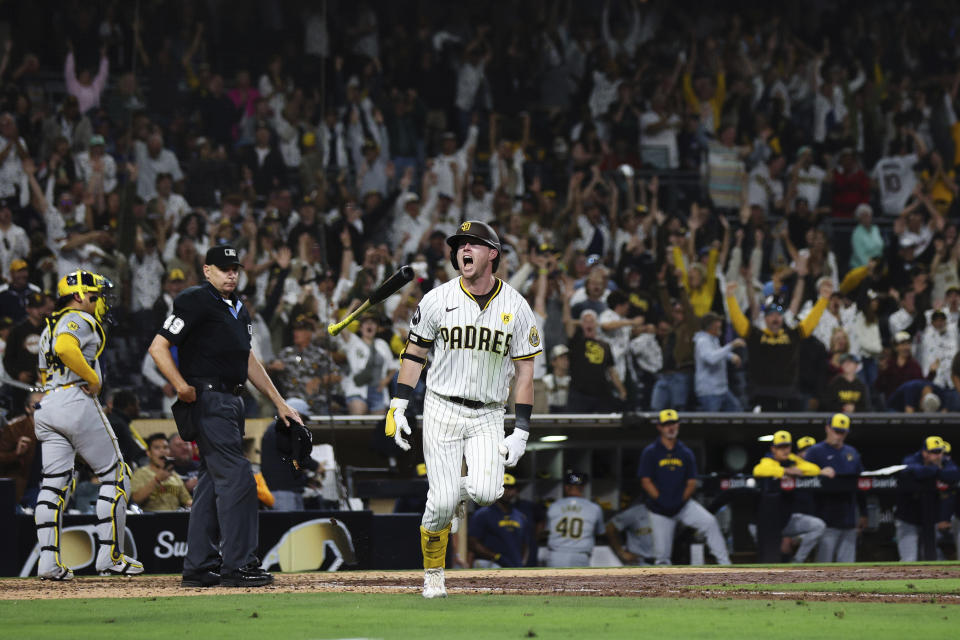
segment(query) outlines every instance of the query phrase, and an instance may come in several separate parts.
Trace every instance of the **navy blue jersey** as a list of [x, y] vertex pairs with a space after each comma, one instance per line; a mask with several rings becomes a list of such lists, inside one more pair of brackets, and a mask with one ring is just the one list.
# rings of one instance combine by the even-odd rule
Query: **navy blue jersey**
[[659, 492], [659, 497], [655, 500], [647, 496], [646, 503], [650, 511], [665, 516], [674, 516], [684, 505], [683, 496], [688, 480], [696, 478], [697, 472], [696, 462], [692, 451], [678, 440], [672, 450], [665, 447], [660, 437], [643, 450], [638, 473], [639, 477], [650, 479]]
[[480, 543], [490, 550], [502, 555], [496, 562], [502, 567], [523, 567], [523, 550], [529, 536], [529, 524], [527, 518], [519, 509], [512, 507], [510, 513], [505, 513], [497, 503], [477, 510], [469, 519], [469, 535], [478, 539]]
[[[910, 474], [918, 480], [931, 480], [930, 488], [933, 489], [933, 480], [940, 480], [948, 484], [956, 483], [960, 476], [960, 471], [954, 462], [949, 457], [944, 457], [942, 467], [924, 464], [922, 451], [918, 451], [905, 457], [902, 463], [908, 467], [901, 474]], [[917, 525], [921, 524], [920, 501], [916, 499], [914, 492], [905, 491], [898, 494], [895, 517], [900, 520]]]
[[[833, 467], [837, 477], [848, 476], [858, 476], [864, 471], [859, 453], [852, 446], [845, 444], [839, 449], [821, 441], [806, 452], [806, 460], [822, 467]], [[817, 498], [817, 514], [830, 528], [848, 529], [856, 527], [856, 491], [852, 491], [845, 493], [818, 493]]]
[[172, 314], [167, 317], [158, 332], [172, 344], [178, 346], [179, 366], [180, 372], [187, 381], [198, 378], [214, 378], [229, 384], [243, 384], [247, 378], [252, 329], [252, 321], [244, 304], [234, 294], [228, 301], [208, 282], [185, 290], [175, 298]]

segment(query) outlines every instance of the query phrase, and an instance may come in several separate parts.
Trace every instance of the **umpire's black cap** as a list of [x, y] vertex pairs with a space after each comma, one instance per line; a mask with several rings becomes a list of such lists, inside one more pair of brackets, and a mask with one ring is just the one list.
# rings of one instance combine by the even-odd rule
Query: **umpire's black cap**
[[502, 252], [502, 248], [498, 235], [489, 225], [481, 221], [471, 220], [462, 223], [457, 232], [446, 239], [447, 244], [452, 248], [450, 259], [455, 270], [460, 271], [456, 256], [457, 249], [462, 244], [468, 241], [478, 241], [498, 251], [498, 255], [493, 261], [493, 270], [497, 272]]
[[238, 253], [236, 249], [230, 245], [225, 244], [221, 244], [210, 247], [206, 253], [205, 264], [217, 266], [218, 268], [223, 269], [232, 266], [241, 264], [238, 258]]
[[589, 480], [589, 475], [586, 473], [568, 469], [564, 476], [564, 485], [581, 486], [586, 485]]

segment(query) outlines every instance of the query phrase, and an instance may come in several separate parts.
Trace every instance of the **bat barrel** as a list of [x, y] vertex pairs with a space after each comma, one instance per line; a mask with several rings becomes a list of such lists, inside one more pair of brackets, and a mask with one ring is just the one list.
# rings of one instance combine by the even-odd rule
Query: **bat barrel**
[[398, 291], [413, 279], [414, 271], [409, 265], [405, 265], [379, 285], [370, 298], [365, 301], [355, 310], [350, 313], [338, 323], [330, 323], [327, 330], [330, 335], [335, 336], [368, 308], [383, 301]]

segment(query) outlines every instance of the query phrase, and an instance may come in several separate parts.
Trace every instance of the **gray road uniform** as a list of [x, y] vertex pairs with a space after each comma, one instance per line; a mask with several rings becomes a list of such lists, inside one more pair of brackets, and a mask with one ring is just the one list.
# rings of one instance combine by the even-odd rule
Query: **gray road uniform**
[[641, 564], [653, 564], [656, 555], [654, 550], [652, 528], [648, 509], [642, 504], [636, 504], [612, 517], [610, 521], [618, 531], [626, 531], [626, 550], [637, 556]]
[[589, 566], [591, 554], [595, 545], [595, 538], [604, 532], [604, 522], [602, 509], [599, 505], [581, 497], [570, 496], [559, 499], [550, 506], [547, 512], [547, 523], [549, 534], [547, 545], [549, 550], [547, 566], [556, 567]]
[[91, 314], [68, 307], [48, 317], [39, 342], [39, 366], [45, 394], [34, 414], [36, 435], [41, 444], [43, 477], [35, 514], [38, 538], [41, 547], [38, 576], [64, 580], [68, 571], [61, 561], [59, 544], [63, 512], [74, 486], [74, 460], [78, 453], [90, 467], [101, 483], [96, 504], [98, 546], [95, 569], [117, 573], [140, 573], [143, 569], [141, 565], [123, 555], [124, 532], [130, 473], [122, 458], [115, 434], [98, 400], [82, 391], [83, 378], [63, 363], [54, 349], [58, 336], [68, 334], [77, 340], [83, 356], [103, 380], [98, 359], [105, 346], [106, 337], [101, 325]]

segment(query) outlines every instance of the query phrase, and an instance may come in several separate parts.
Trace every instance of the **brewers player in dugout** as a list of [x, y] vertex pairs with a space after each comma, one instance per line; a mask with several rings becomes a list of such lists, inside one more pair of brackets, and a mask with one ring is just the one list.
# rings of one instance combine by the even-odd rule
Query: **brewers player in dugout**
[[563, 491], [564, 497], [552, 503], [547, 512], [548, 527], [549, 531], [547, 545], [550, 551], [546, 566], [559, 567], [589, 566], [591, 554], [594, 548], [596, 537], [605, 531], [602, 507], [582, 496], [589, 477], [586, 473], [569, 470], [565, 473]]
[[[785, 476], [816, 476], [820, 475], [830, 478], [835, 477], [835, 471], [830, 467], [823, 468], [791, 452], [792, 444], [792, 436], [788, 431], [780, 430], [773, 434], [770, 450], [753, 469], [753, 475], [758, 478], [768, 478], [779, 479]], [[783, 536], [799, 540], [799, 545], [791, 561], [795, 563], [802, 563], [818, 543], [826, 527], [824, 520], [798, 510], [797, 498], [803, 493], [781, 491], [779, 486], [775, 484], [775, 490], [780, 499], [780, 526]], [[769, 514], [758, 514], [759, 518]]]
[[[411, 320], [408, 344], [402, 356], [396, 395], [391, 401], [386, 422], [386, 435], [406, 451], [411, 447], [404, 437], [411, 432], [404, 412], [427, 356], [432, 351], [423, 416], [423, 444], [428, 480], [428, 499], [421, 525], [421, 541], [425, 571], [423, 597], [446, 597], [443, 569], [449, 533], [458, 529], [467, 497], [481, 505], [490, 505], [503, 494], [504, 466], [513, 467], [525, 451], [533, 402], [533, 358], [542, 352], [540, 337], [531, 308], [523, 296], [494, 275], [501, 257], [501, 244], [495, 232], [483, 222], [467, 221], [446, 241], [451, 249], [450, 259], [461, 276], [429, 291], [422, 299]], [[515, 374], [516, 426], [511, 436], [504, 437], [503, 418], [511, 380]], [[467, 476], [461, 479], [462, 459], [466, 458]]]
[[102, 324], [109, 309], [112, 282], [102, 276], [85, 271], [75, 271], [64, 276], [58, 284], [57, 310], [45, 319], [46, 325], [40, 336], [38, 366], [44, 394], [34, 414], [35, 429], [42, 451], [42, 482], [35, 513], [38, 540], [41, 548], [38, 569], [39, 578], [59, 581], [72, 579], [73, 573], [62, 561], [59, 548], [63, 513], [75, 484], [74, 460], [78, 453], [99, 479], [100, 489], [96, 504], [97, 524], [96, 570], [102, 574], [139, 574], [144, 571], [141, 564], [123, 554], [126, 509], [128, 501], [130, 473], [122, 458], [116, 437], [97, 399], [103, 381], [98, 358], [105, 348], [106, 335]]
[[708, 510], [691, 498], [697, 487], [697, 468], [693, 452], [678, 439], [679, 429], [679, 417], [676, 410], [666, 409], [659, 412], [657, 428], [660, 436], [643, 450], [639, 470], [642, 486], [647, 496], [647, 506], [652, 527], [656, 565], [669, 565], [671, 561], [674, 533], [678, 522], [695, 529], [706, 538], [707, 546], [720, 565], [731, 564], [725, 542], [717, 520]]
[[[817, 495], [817, 516], [825, 522], [826, 528], [817, 547], [816, 562], [856, 562], [857, 535], [867, 526], [866, 505], [863, 494], [854, 487], [844, 492], [822, 492]], [[832, 468], [836, 477], [858, 477], [864, 470], [859, 451], [845, 442], [851, 427], [851, 418], [841, 412], [831, 416], [830, 424], [825, 425], [825, 438], [823, 442], [811, 446], [803, 456], [808, 461], [823, 468]]]

